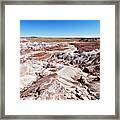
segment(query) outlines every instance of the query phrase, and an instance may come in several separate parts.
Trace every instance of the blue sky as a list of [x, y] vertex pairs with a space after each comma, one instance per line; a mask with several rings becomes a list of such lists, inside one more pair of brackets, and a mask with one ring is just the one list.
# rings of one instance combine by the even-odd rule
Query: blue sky
[[83, 37], [81, 36], [86, 37], [91, 37], [98, 36], [99, 38], [100, 34], [100, 21], [98, 20], [20, 20], [20, 36], [23, 37], [23, 36], [26, 37], [30, 36], [43, 37], [73, 37], [73, 36], [76, 37], [80, 37], [78, 36]]

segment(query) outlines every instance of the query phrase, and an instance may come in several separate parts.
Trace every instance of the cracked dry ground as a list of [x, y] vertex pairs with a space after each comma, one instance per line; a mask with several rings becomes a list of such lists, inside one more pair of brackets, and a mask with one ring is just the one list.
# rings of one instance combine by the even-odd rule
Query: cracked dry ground
[[[55, 53], [54, 51], [50, 57], [49, 55], [49, 59], [44, 59], [41, 64], [40, 60], [33, 59], [34, 57], [32, 59], [34, 60], [26, 61], [27, 66], [32, 66], [31, 71], [35, 71], [36, 76], [32, 78], [30, 79], [32, 79], [29, 85], [28, 84], [20, 90], [20, 98], [23, 100], [28, 100], [26, 99], [33, 100], [82, 100], [99, 100], [100, 98], [100, 53], [99, 51], [95, 52], [87, 52], [79, 53], [79, 51], [75, 51], [71, 54], [73, 55], [62, 52]], [[62, 67], [57, 68], [58, 63], [63, 65]], [[74, 57], [74, 59], [71, 58]], [[34, 81], [32, 80], [35, 79]]]

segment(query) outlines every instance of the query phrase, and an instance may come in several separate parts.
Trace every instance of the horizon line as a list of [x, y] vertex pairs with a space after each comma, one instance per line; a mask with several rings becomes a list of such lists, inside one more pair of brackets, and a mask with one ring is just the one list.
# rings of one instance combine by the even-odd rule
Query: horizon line
[[29, 37], [30, 39], [30, 37], [43, 38], [100, 38], [100, 36], [37, 36], [31, 35], [33, 36], [20, 36], [20, 38], [23, 37]]

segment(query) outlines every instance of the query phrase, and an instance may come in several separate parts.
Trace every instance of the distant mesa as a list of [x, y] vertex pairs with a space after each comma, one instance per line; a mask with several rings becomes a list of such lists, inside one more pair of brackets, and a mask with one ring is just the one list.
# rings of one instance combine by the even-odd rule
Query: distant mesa
[[33, 36], [29, 37], [32, 38], [37, 38], [39, 37]]

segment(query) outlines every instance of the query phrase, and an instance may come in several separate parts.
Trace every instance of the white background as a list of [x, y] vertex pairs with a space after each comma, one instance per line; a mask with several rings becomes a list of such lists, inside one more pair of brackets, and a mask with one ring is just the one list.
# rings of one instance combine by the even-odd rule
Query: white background
[[[115, 6], [113, 5], [25, 5], [6, 5], [5, 8], [5, 114], [8, 115], [114, 115], [115, 113]], [[82, 101], [31, 101], [29, 100], [21, 101], [19, 95], [19, 61], [19, 57], [20, 57], [19, 53], [20, 31], [20, 20], [100, 20], [100, 32], [101, 36], [100, 43], [100, 55], [101, 53], [100, 60], [100, 100]]]

